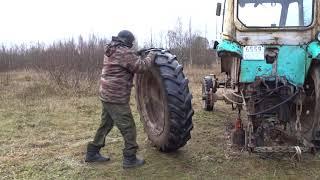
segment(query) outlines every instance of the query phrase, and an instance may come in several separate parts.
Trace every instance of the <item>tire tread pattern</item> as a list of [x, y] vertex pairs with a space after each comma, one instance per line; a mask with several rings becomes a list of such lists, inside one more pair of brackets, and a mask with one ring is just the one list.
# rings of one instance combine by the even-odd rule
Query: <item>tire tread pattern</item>
[[168, 137], [168, 140], [166, 144], [162, 144], [159, 149], [164, 152], [169, 152], [174, 151], [184, 146], [191, 137], [190, 133], [193, 128], [192, 117], [194, 113], [192, 106], [192, 96], [190, 92], [188, 87], [189, 81], [183, 73], [183, 66], [178, 63], [176, 56], [166, 52], [160, 55], [155, 59], [155, 63], [160, 73], [165, 89], [167, 97], [169, 116], [169, 120], [171, 125]]

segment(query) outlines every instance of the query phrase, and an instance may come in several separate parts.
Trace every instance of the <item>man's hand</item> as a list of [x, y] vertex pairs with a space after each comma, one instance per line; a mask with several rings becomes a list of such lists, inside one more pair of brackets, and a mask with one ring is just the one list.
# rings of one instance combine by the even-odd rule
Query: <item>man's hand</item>
[[139, 56], [140, 56], [144, 55], [142, 54], [145, 53], [145, 49], [142, 49], [138, 51], [135, 53]]

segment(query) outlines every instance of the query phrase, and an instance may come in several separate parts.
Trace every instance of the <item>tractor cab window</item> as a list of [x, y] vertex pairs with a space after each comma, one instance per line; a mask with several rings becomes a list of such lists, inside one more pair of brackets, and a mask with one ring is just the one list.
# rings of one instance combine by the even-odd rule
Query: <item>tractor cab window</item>
[[313, 15], [313, 0], [238, 0], [238, 19], [247, 27], [296, 27], [300, 26], [305, 27], [312, 25]]

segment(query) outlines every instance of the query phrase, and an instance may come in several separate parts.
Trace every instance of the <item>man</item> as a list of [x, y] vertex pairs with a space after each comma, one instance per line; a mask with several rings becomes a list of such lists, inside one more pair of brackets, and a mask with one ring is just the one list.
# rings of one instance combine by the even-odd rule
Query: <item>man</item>
[[129, 104], [130, 97], [133, 81], [134, 73], [142, 73], [152, 66], [155, 55], [154, 53], [150, 53], [146, 58], [140, 59], [132, 48], [135, 39], [133, 34], [130, 31], [124, 30], [119, 32], [117, 37], [112, 37], [111, 43], [107, 45], [105, 53], [101, 78], [99, 92], [100, 90], [100, 98], [102, 102], [102, 108], [101, 123], [96, 133], [93, 141], [88, 143], [85, 162], [100, 162], [109, 161], [110, 157], [103, 157], [100, 153], [100, 149], [105, 146], [105, 139], [115, 123], [124, 138], [123, 161], [123, 168], [129, 168], [143, 165], [145, 161], [142, 159], [136, 157], [136, 154], [138, 147], [136, 140], [136, 128]]

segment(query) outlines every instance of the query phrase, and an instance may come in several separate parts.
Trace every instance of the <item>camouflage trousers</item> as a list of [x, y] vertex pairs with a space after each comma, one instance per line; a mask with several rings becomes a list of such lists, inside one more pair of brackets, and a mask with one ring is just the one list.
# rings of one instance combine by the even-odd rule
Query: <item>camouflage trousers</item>
[[124, 139], [124, 143], [123, 156], [132, 156], [136, 154], [138, 147], [136, 140], [136, 128], [129, 104], [128, 103], [124, 104], [119, 104], [109, 103], [102, 101], [102, 106], [101, 124], [97, 130], [93, 141], [89, 143], [87, 147], [88, 151], [97, 151], [101, 148], [105, 146], [105, 139], [108, 134], [111, 130], [115, 124], [120, 131]]

